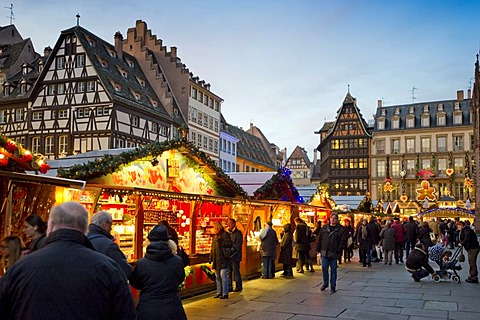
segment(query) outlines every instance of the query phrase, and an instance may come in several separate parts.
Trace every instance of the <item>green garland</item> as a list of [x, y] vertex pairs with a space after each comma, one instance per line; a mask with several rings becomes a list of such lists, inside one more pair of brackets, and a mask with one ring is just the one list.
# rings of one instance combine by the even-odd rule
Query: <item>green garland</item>
[[[235, 194], [226, 193], [230, 196], [241, 195], [244, 199], [249, 196], [238, 183], [229, 176], [223, 172], [207, 154], [200, 150], [195, 145], [184, 138], [180, 139], [151, 143], [142, 147], [127, 151], [115, 156], [110, 155], [106, 155], [99, 159], [79, 165], [75, 165], [68, 169], [58, 168], [58, 177], [82, 180], [88, 180], [101, 177], [119, 171], [123, 165], [126, 165], [136, 160], [148, 157], [154, 157], [161, 154], [166, 151], [173, 150], [177, 150], [183, 148], [187, 150], [189, 156], [198, 158], [210, 168], [214, 171], [218, 179], [224, 181], [232, 190]], [[223, 190], [216, 190], [221, 194]]]

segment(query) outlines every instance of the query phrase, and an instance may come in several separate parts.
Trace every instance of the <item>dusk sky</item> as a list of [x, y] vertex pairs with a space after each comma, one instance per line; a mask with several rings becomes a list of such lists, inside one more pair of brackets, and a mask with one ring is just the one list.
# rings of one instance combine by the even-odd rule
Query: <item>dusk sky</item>
[[290, 0], [193, 1], [123, 0], [108, 1], [90, 0], [77, 1], [67, 0], [14, 0], [1, 2], [0, 26], [10, 24], [8, 6], [13, 2], [15, 18], [13, 22], [24, 38], [31, 38], [37, 52], [42, 53], [45, 46], [54, 46], [61, 31], [76, 25], [76, 13], [81, 14], [80, 25], [112, 44], [114, 33], [119, 30], [125, 37], [128, 28], [135, 27], [135, 20], [144, 20], [152, 31], [167, 47], [176, 46], [183, 63], [197, 76], [211, 84], [211, 90], [224, 99], [222, 112], [228, 123], [247, 129], [250, 122], [261, 129], [267, 138], [281, 148], [287, 148], [288, 156], [297, 145], [305, 148], [311, 161], [320, 137], [313, 133], [322, 127], [325, 121], [333, 121], [347, 93], [348, 84], [366, 120], [373, 119], [378, 100], [383, 100], [385, 106], [412, 103], [412, 88], [415, 87], [415, 102], [455, 99], [457, 90], [467, 90], [471, 84], [476, 56], [480, 48], [480, 1], [430, 1]]

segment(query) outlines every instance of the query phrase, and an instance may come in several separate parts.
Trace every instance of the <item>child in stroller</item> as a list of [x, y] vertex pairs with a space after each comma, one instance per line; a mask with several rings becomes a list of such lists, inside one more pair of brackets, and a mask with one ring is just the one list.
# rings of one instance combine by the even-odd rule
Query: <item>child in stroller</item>
[[462, 251], [462, 247], [458, 247], [453, 254], [443, 246], [439, 242], [437, 244], [429, 248], [429, 255], [430, 259], [438, 264], [440, 270], [436, 271], [436, 275], [432, 278], [435, 282], [439, 282], [442, 279], [452, 279], [455, 283], [459, 283], [461, 281], [460, 277], [457, 272], [457, 270], [462, 270], [461, 266], [456, 264], [459, 262], [458, 258]]

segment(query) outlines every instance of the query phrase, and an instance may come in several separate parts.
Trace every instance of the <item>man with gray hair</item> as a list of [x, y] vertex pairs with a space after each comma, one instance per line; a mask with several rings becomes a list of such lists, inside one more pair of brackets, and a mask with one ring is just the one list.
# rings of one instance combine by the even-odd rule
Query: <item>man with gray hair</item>
[[94, 250], [87, 238], [88, 213], [81, 204], [74, 202], [67, 202], [53, 207], [51, 211], [48, 224], [46, 244], [43, 248], [26, 256], [13, 265], [0, 280], [0, 319], [121, 319], [125, 320], [136, 319], [134, 301], [126, 277], [118, 265], [113, 260]]
[[92, 216], [87, 237], [92, 244], [95, 250], [113, 259], [121, 268], [128, 279], [132, 272], [131, 266], [127, 263], [127, 259], [119, 247], [114, 241], [114, 237], [111, 235], [111, 231], [113, 222], [111, 214], [105, 211], [98, 211]]

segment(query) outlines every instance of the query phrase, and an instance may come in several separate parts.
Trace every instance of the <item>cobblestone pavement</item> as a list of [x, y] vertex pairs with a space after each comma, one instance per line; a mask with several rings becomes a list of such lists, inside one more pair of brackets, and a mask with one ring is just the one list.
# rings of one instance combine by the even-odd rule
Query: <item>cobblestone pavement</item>
[[[468, 262], [460, 263], [463, 268], [459, 273], [462, 280], [458, 285], [450, 280], [443, 280], [438, 283], [433, 282], [429, 276], [418, 283], [414, 282], [410, 275], [402, 264], [385, 265], [381, 262], [373, 264], [372, 268], [363, 268], [356, 259], [349, 263], [339, 265], [337, 292], [332, 294], [329, 290], [321, 291], [322, 279], [321, 267], [316, 266], [316, 273], [295, 274], [291, 279], [281, 277], [278, 271], [274, 279], [255, 279], [245, 281], [243, 292], [229, 294], [229, 299], [221, 300], [212, 298], [215, 293], [209, 293], [190, 298], [182, 301], [189, 320], [239, 319], [268, 320], [318, 320], [322, 319], [389, 320], [423, 320], [443, 319], [480, 320], [480, 285], [463, 282], [468, 274]], [[431, 262], [432, 267], [436, 268], [436, 264]]]

